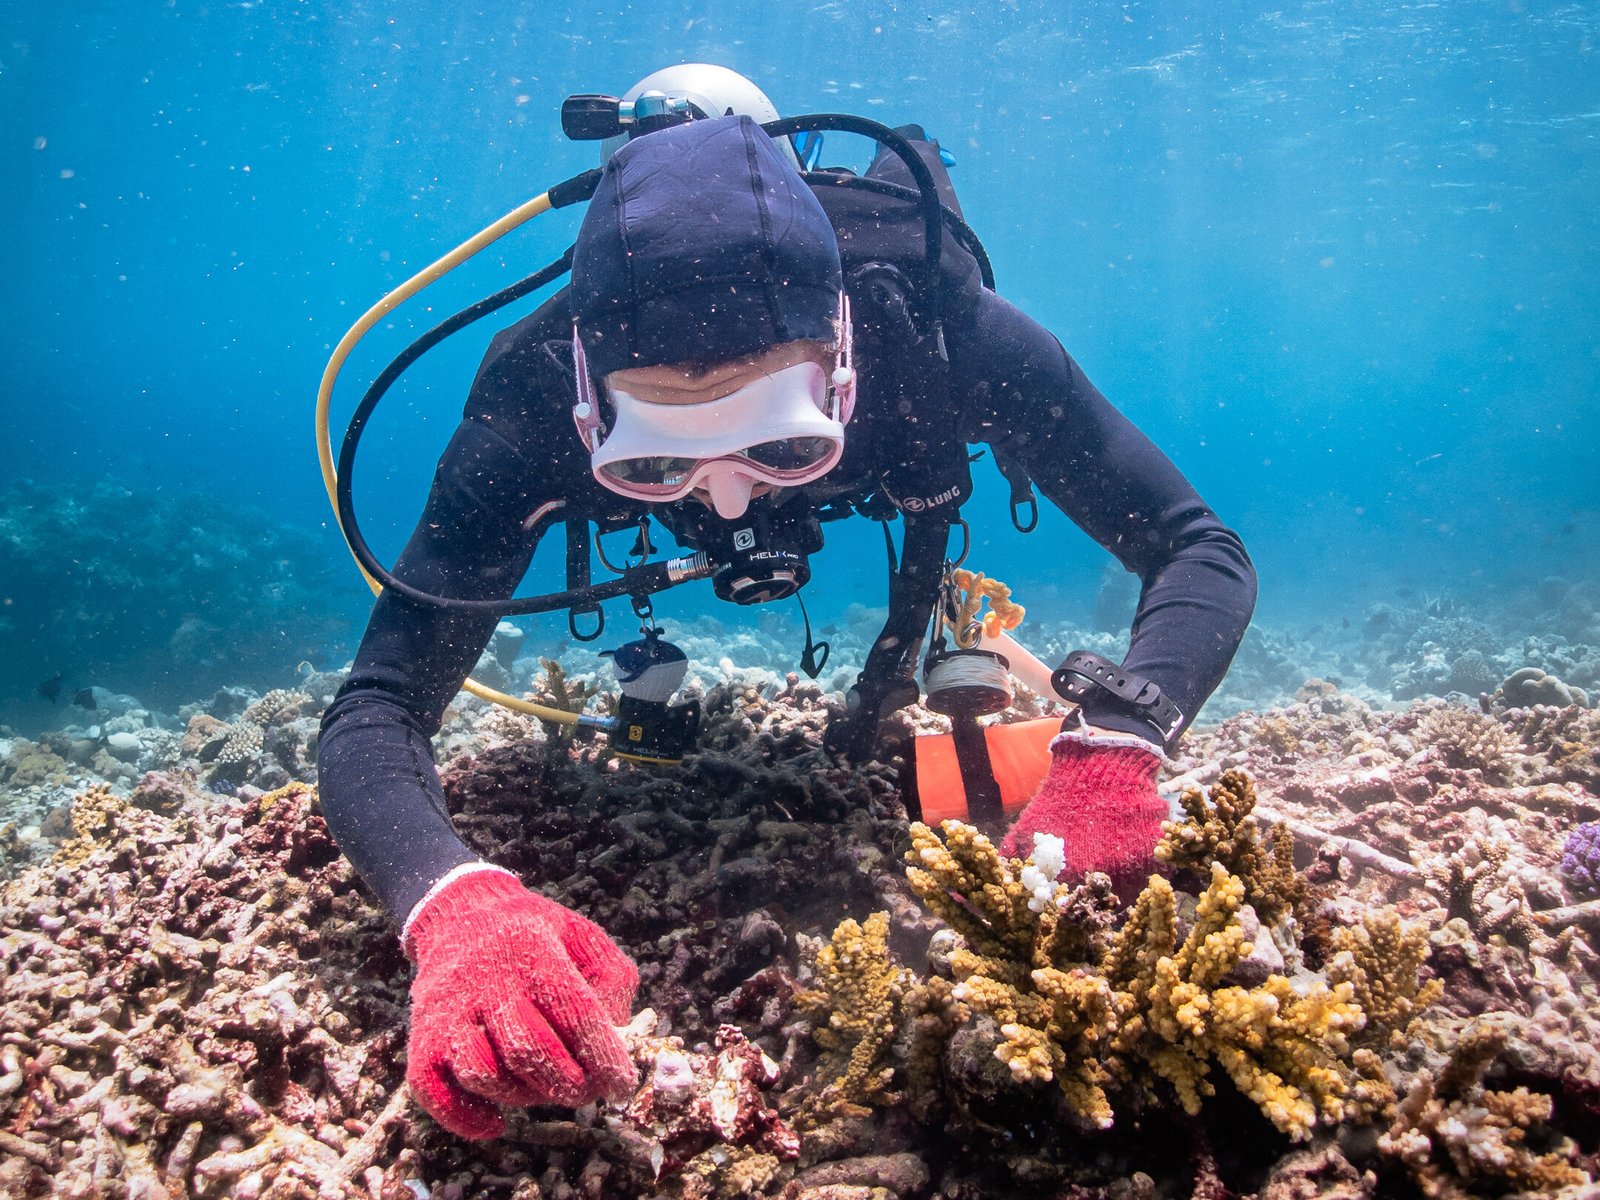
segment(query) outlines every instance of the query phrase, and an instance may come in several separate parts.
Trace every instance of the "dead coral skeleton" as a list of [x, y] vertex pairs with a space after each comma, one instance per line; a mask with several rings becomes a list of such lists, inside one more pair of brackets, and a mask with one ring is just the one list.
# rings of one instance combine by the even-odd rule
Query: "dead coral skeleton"
[[[725, 1025], [717, 1032], [715, 1055], [686, 1050], [681, 1038], [649, 1034], [657, 1016], [646, 1008], [629, 1025], [624, 1036], [643, 1075], [643, 1083], [622, 1112], [646, 1139], [644, 1152], [656, 1180], [665, 1175], [717, 1176], [723, 1173], [731, 1160], [747, 1161], [754, 1154], [780, 1161], [792, 1161], [799, 1157], [800, 1139], [771, 1106], [767, 1093], [780, 1079], [780, 1067], [735, 1026]], [[729, 1155], [730, 1148], [740, 1148], [744, 1153]]]
[[1506, 1043], [1506, 1032], [1487, 1024], [1468, 1029], [1438, 1076], [1424, 1069], [1396, 1106], [1393, 1122], [1379, 1140], [1380, 1151], [1402, 1163], [1419, 1190], [1431, 1200], [1464, 1200], [1484, 1187], [1547, 1195], [1566, 1187], [1590, 1182], [1589, 1176], [1574, 1165], [1575, 1148], [1563, 1138], [1550, 1138], [1545, 1125], [1552, 1113], [1552, 1097], [1520, 1087], [1505, 1092], [1483, 1088], [1482, 1078]]
[[[49, 1168], [54, 1194], [96, 1196], [109, 1171], [123, 1179], [130, 1195], [262, 1196], [288, 1193], [292, 1180], [330, 1200], [368, 1194], [364, 1180], [404, 1107], [403, 1094], [383, 1085], [399, 1023], [355, 1037], [352, 1019], [302, 973], [303, 952], [350, 951], [384, 926], [364, 903], [351, 908], [353, 879], [331, 843], [308, 788], [297, 785], [203, 820], [193, 808], [174, 821], [103, 793], [87, 793], [74, 808], [77, 838], [62, 849], [53, 870], [30, 872], [7, 887], [2, 905], [7, 936], [0, 940], [0, 1039], [12, 1053], [0, 1093], [0, 1114], [26, 1149], [0, 1169], [0, 1191], [21, 1196], [41, 1194], [32, 1172]], [[300, 1081], [321, 1079], [318, 1092]]]

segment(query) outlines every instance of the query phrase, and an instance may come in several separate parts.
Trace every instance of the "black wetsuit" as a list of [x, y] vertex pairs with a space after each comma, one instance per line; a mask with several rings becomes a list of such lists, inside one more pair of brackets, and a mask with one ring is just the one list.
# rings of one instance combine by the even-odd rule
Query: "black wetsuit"
[[[1043, 494], [1143, 581], [1125, 667], [1151, 679], [1191, 718], [1224, 676], [1255, 605], [1255, 574], [1239, 538], [1221, 523], [1170, 461], [1103, 398], [1050, 333], [993, 293], [983, 292], [974, 311], [946, 331], [962, 441], [1003, 446], [1027, 471]], [[445, 708], [480, 657], [497, 621], [419, 605], [385, 592], [377, 602], [349, 678], [324, 716], [318, 761], [325, 815], [344, 852], [393, 913], [402, 919], [440, 875], [478, 857], [459, 840], [447, 815], [430, 746]], [[395, 568], [400, 579], [452, 598], [504, 598], [516, 589], [536, 546], [524, 520], [552, 499], [615, 507], [619, 501], [594, 482], [570, 415], [570, 319], [564, 293], [497, 337], [476, 378], [463, 420], [441, 460], [425, 512]], [[870, 478], [873, 456], [885, 452], [859, 433], [859, 410], [842, 461], [823, 483], [848, 490], [853, 480]], [[860, 404], [867, 406], [895, 362], [861, 356]], [[1089, 708], [1090, 721], [1161, 739], [1126, 713]]]

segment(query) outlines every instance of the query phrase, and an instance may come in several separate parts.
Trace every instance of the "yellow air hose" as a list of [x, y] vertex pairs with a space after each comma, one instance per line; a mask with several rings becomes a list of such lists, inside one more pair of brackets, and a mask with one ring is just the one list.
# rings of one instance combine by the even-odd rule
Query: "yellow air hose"
[[[511, 211], [398, 286], [376, 303], [347, 331], [334, 350], [321, 378], [316, 411], [316, 436], [320, 468], [335, 519], [343, 533], [338, 511], [336, 470], [329, 429], [329, 414], [335, 383], [344, 363], [357, 344], [385, 315], [506, 234], [553, 207], [547, 191]], [[550, 722], [576, 725], [581, 714], [513, 697], [468, 678], [463, 682], [463, 690], [483, 700]], [[356, 561], [373, 595], [380, 593], [382, 587]]]

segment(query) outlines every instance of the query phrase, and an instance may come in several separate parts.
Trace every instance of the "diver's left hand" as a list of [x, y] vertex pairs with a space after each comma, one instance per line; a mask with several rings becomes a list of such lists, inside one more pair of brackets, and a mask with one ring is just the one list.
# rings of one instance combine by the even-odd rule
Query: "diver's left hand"
[[1110, 875], [1119, 895], [1127, 900], [1138, 894], [1155, 868], [1153, 851], [1170, 810], [1155, 788], [1155, 777], [1163, 759], [1158, 748], [1140, 736], [1106, 731], [1070, 730], [1057, 735], [1051, 742], [1052, 762], [1044, 782], [1000, 844], [1002, 855], [1024, 859], [1032, 853], [1035, 832], [1061, 837], [1065, 845], [1067, 869], [1063, 880], [1073, 882], [1092, 871]]

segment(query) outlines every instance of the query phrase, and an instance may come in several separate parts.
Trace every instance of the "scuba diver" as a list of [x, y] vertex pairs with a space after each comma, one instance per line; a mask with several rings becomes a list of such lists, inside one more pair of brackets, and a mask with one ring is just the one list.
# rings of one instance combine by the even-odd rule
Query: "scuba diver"
[[[856, 762], [874, 754], [881, 718], [917, 699], [916, 662], [950, 583], [949, 541], [972, 489], [969, 444], [985, 444], [1011, 487], [1013, 521], [1031, 529], [1036, 488], [1143, 581], [1124, 662], [1077, 651], [1050, 676], [1074, 715], [1052, 722], [1045, 778], [1034, 794], [1004, 801], [972, 774], [973, 804], [993, 821], [1021, 806], [1001, 848], [1024, 857], [1037, 833], [1063, 837], [1071, 872], [1108, 871], [1120, 886], [1144, 883], [1167, 808], [1154, 783], [1163, 755], [1224, 676], [1254, 610], [1255, 572], [1243, 547], [1166, 457], [1103, 397], [1050, 333], [994, 293], [987, 257], [960, 215], [941, 150], [914, 125], [895, 130], [842, 114], [783, 120], [752, 82], [721, 67], [689, 65], [657, 72], [622, 97], [572, 97], [562, 115], [570, 135], [607, 139], [603, 168], [550, 190], [542, 209], [589, 200], [574, 248], [518, 295], [571, 269], [571, 284], [492, 340], [418, 522], [391, 573], [364, 547], [348, 496], [363, 407], [343, 444], [336, 499], [348, 541], [380, 592], [349, 677], [324, 715], [318, 756], [323, 810], [341, 849], [398, 921], [415, 973], [407, 1076], [416, 1099], [445, 1127], [469, 1139], [500, 1135], [502, 1106], [579, 1105], [630, 1093], [636, 1074], [614, 1025], [627, 1021], [639, 974], [604, 930], [471, 851], [451, 827], [429, 741], [504, 614], [567, 609], [573, 633], [604, 597], [631, 595], [647, 635], [615, 660], [626, 704], [666, 716], [614, 724], [613, 748], [650, 761], [678, 757], [696, 714], [665, 705], [685, 666], [653, 625], [648, 594], [688, 578], [709, 578], [719, 599], [756, 604], [799, 594], [826, 521], [859, 515], [882, 522], [890, 549], [889, 616], [826, 739], [829, 751]], [[512, 599], [542, 534], [566, 524], [568, 591], [526, 602]], [[881, 148], [866, 173], [816, 168], [821, 130], [868, 134]], [[610, 584], [589, 580], [591, 531], [638, 530], [634, 561]], [[996, 654], [939, 650], [956, 695], [984, 694]], [[692, 553], [647, 567], [652, 518]], [[962, 765], [984, 756], [981, 734]], [[897, 556], [888, 530], [904, 526]]]

